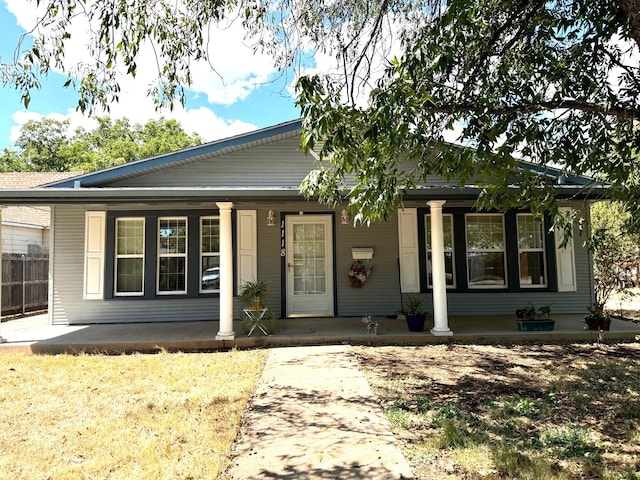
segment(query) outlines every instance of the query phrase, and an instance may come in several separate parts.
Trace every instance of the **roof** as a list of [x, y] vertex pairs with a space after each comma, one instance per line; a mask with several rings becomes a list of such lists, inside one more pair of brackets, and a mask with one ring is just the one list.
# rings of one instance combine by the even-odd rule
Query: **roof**
[[30, 188], [49, 184], [62, 181], [80, 175], [82, 172], [9, 172], [5, 173], [0, 173], [0, 188]]
[[[8, 172], [6, 173], [0, 173], [0, 188], [32, 188], [64, 180], [79, 175], [79, 172]], [[7, 223], [46, 228], [50, 227], [50, 209], [46, 207], [9, 206], [2, 209], [2, 222], [7, 225]]]
[[9, 206], [2, 209], [2, 223], [5, 224], [9, 223], [30, 226], [34, 226], [46, 228], [50, 227], [50, 207], [44, 207], [13, 206]]
[[302, 121], [298, 119], [238, 135], [173, 152], [108, 168], [100, 171], [78, 176], [70, 180], [63, 181], [50, 185], [55, 188], [77, 186], [88, 187], [99, 186], [117, 181], [122, 179], [197, 161], [205, 156], [219, 155], [253, 147], [263, 143], [297, 135], [301, 128]]
[[[219, 201], [232, 201], [239, 198], [264, 199], [284, 199], [301, 198], [297, 186], [285, 185], [243, 187], [237, 185], [215, 186], [116, 186], [120, 181], [224, 155], [299, 136], [302, 125], [301, 120], [294, 120], [178, 151], [109, 168], [95, 172], [80, 175], [70, 174], [66, 177], [39, 187], [26, 190], [18, 188], [0, 190], [0, 203], [7, 205], [49, 205], [69, 203], [97, 202], [104, 203], [128, 201], [132, 202], [159, 203], [169, 201], [211, 201], [212, 197]], [[557, 198], [572, 198], [601, 194], [604, 186], [594, 185], [592, 180], [585, 177], [565, 176], [561, 170], [542, 167], [532, 163], [520, 162], [520, 168], [534, 171], [541, 175], [545, 175], [555, 180]], [[423, 185], [407, 192], [407, 196], [415, 198], [469, 199], [476, 198], [480, 191], [479, 185]], [[509, 188], [518, 189], [518, 185], [514, 184]]]

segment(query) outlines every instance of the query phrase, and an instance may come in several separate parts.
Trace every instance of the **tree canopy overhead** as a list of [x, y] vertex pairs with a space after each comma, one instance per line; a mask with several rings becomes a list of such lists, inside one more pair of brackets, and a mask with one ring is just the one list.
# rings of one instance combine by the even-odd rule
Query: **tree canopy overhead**
[[[208, 30], [241, 20], [255, 49], [269, 51], [280, 68], [305, 66], [304, 57], [314, 51], [332, 55], [338, 68], [326, 75], [301, 76], [297, 84], [298, 101], [304, 120], [303, 148], [321, 144], [324, 169], [308, 177], [302, 191], [330, 204], [347, 197], [351, 209], [362, 222], [385, 218], [401, 204], [403, 193], [428, 175], [439, 175], [463, 183], [478, 177], [485, 183], [480, 205], [504, 208], [525, 203], [536, 211], [555, 210], [549, 179], [517, 170], [518, 156], [545, 166], [556, 166], [572, 174], [587, 174], [612, 184], [612, 193], [639, 219], [640, 168], [637, 152], [640, 142], [640, 78], [638, 46], [640, 41], [640, 1], [636, 0], [310, 0], [185, 0], [181, 2], [138, 0], [37, 0], [44, 13], [35, 42], [16, 62], [0, 64], [4, 80], [22, 91], [25, 104], [41, 73], [63, 67], [72, 21], [85, 17], [92, 27], [89, 61], [66, 71], [69, 85], [77, 87], [81, 110], [118, 100], [118, 71], [123, 70], [134, 76], [141, 49], [151, 47], [157, 56], [158, 80], [149, 92], [160, 104], [182, 99], [191, 81], [193, 61], [205, 60], [215, 68], [217, 46], [208, 44]], [[454, 131], [458, 142], [473, 149], [447, 148], [443, 142]], [[345, 175], [354, 175], [358, 183], [352, 189], [344, 186]], [[516, 173], [520, 179], [518, 190], [507, 188]], [[401, 164], [405, 159], [418, 165], [407, 172]]]

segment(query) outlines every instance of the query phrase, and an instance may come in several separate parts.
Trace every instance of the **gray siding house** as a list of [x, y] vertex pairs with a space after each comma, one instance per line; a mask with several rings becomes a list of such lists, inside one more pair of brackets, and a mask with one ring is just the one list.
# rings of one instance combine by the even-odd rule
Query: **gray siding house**
[[[529, 302], [537, 306], [552, 304], [554, 313], [583, 313], [592, 300], [591, 257], [577, 239], [560, 248], [561, 239], [549, 230], [550, 225], [525, 212], [490, 213], [473, 210], [476, 188], [452, 189], [436, 178], [430, 188], [409, 193], [402, 209], [386, 223], [354, 227], [341, 206], [330, 208], [305, 199], [297, 192], [301, 180], [318, 165], [314, 157], [299, 151], [300, 121], [294, 121], [196, 147], [88, 174], [29, 190], [13, 189], [0, 190], [0, 204], [41, 205], [51, 207], [51, 258], [50, 315], [52, 324], [70, 324], [220, 320], [219, 338], [234, 338], [232, 319], [242, 316], [237, 296], [245, 281], [264, 280], [270, 286], [268, 304], [277, 317], [327, 317], [395, 314], [402, 307], [401, 295], [421, 294], [435, 316], [434, 335], [449, 335], [447, 316], [508, 315]], [[557, 186], [562, 208], [588, 211], [584, 179], [572, 178]], [[362, 284], [349, 275], [354, 265], [372, 272]]]

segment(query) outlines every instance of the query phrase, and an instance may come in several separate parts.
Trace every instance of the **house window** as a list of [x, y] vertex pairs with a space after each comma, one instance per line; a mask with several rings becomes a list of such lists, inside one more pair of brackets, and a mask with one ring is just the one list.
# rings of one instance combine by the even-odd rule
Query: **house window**
[[469, 214], [465, 217], [466, 233], [466, 245], [468, 284], [470, 288], [506, 288], [505, 246], [503, 214]]
[[116, 252], [115, 265], [115, 283], [114, 294], [117, 296], [134, 296], [143, 294], [144, 274], [144, 247], [145, 239], [144, 234], [145, 228], [145, 218], [117, 218], [115, 226], [115, 248]]
[[[454, 249], [453, 234], [453, 215], [448, 214], [444, 214], [442, 218], [443, 222], [444, 249], [445, 265], [445, 272], [446, 284], [448, 288], [456, 288], [455, 276]], [[425, 233], [427, 260], [427, 284], [430, 289], [433, 283], [432, 278], [432, 268], [431, 270], [432, 260], [431, 233], [431, 215], [427, 214], [425, 217]]]
[[517, 214], [518, 247], [520, 286], [524, 288], [528, 288], [545, 287], [547, 284], [545, 262], [545, 248], [544, 229], [542, 220], [536, 218], [530, 214]]
[[187, 218], [158, 218], [158, 251], [157, 294], [186, 294], [187, 234]]
[[200, 224], [200, 293], [219, 292], [220, 282], [220, 253], [219, 249], [220, 243], [219, 217], [200, 217]]

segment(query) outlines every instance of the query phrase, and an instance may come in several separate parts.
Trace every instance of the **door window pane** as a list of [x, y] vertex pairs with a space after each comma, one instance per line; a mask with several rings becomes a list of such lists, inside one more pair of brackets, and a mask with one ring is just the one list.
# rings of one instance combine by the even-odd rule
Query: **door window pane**
[[294, 238], [293, 242], [294, 256], [294, 294], [299, 295], [316, 295], [325, 294], [327, 289], [326, 284], [325, 272], [326, 266], [326, 257], [325, 228], [324, 224], [299, 224], [294, 226]]

